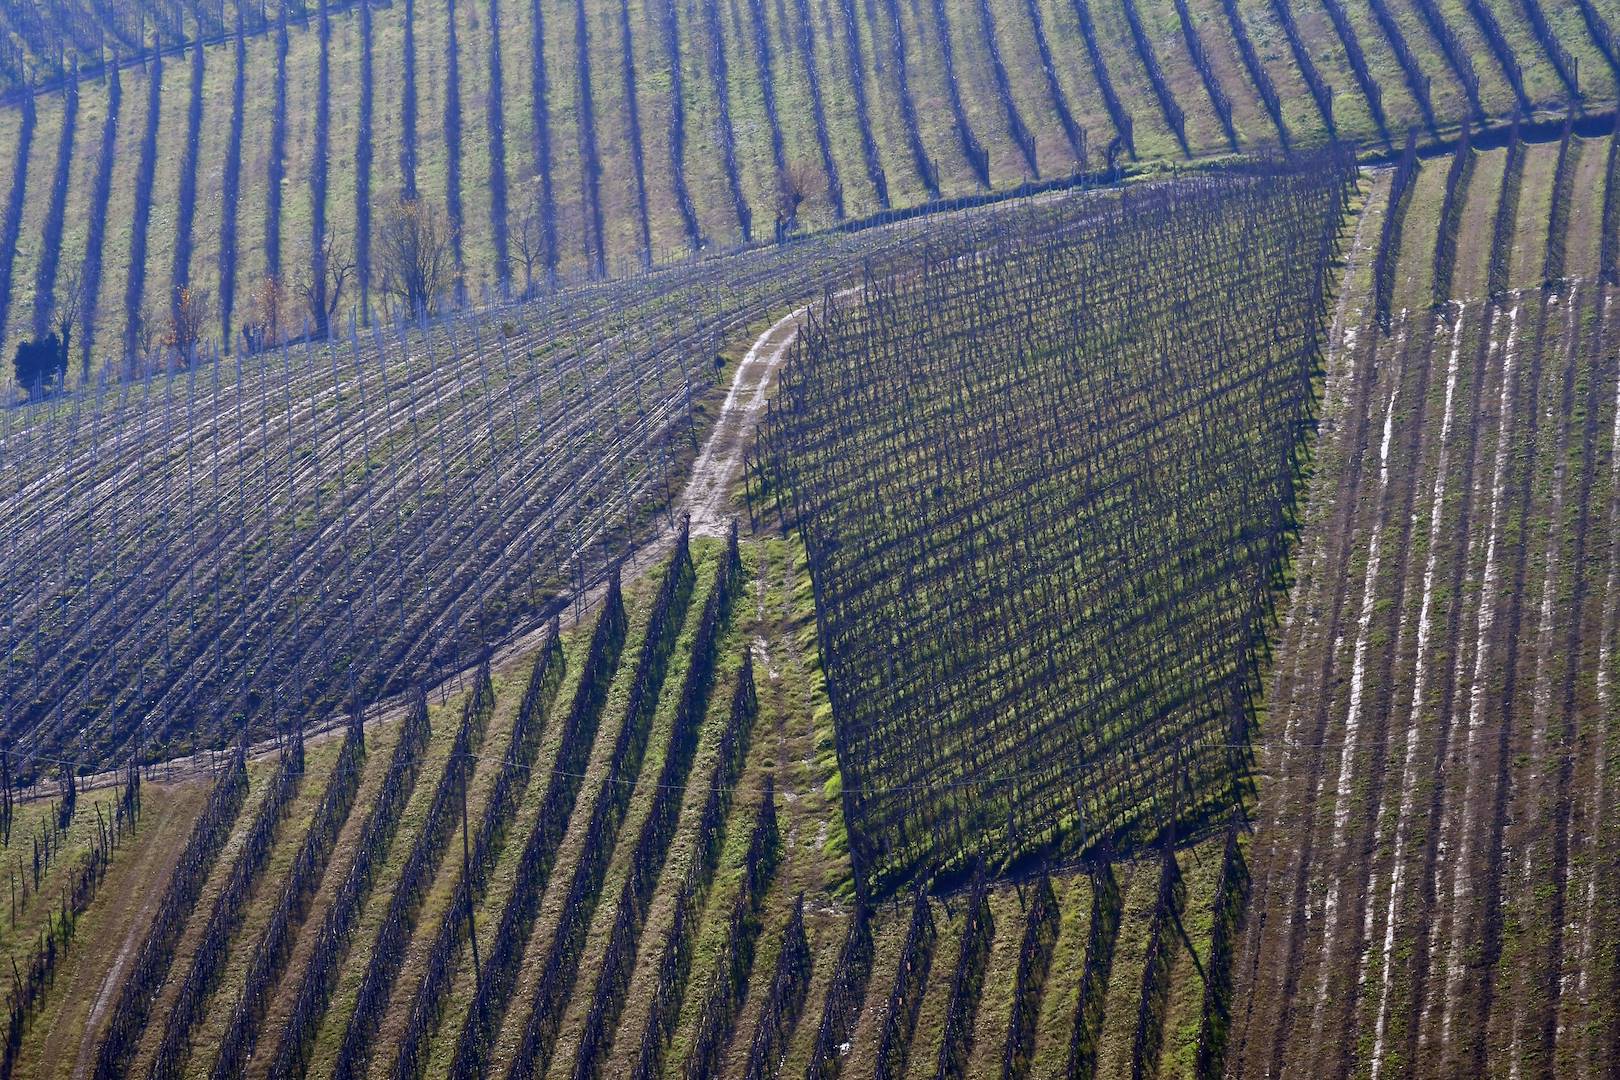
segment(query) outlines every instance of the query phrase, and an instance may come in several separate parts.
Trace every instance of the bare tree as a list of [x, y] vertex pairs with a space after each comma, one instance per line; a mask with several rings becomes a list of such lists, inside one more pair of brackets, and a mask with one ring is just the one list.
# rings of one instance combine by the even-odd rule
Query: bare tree
[[304, 284], [302, 291], [316, 337], [321, 338], [327, 336], [340, 308], [345, 288], [355, 272], [356, 264], [354, 258], [332, 233], [328, 232], [323, 240], [322, 257], [316, 263], [324, 270], [325, 290], [317, 287], [314, 281]]
[[[59, 341], [65, 369], [74, 329], [78, 325], [84, 305], [84, 268], [81, 264], [59, 273], [46, 320]], [[89, 384], [89, 356], [87, 352], [81, 360], [81, 384]]]
[[792, 162], [779, 172], [778, 179], [776, 230], [776, 239], [779, 244], [798, 227], [797, 214], [803, 201], [816, 193], [813, 169], [801, 162]]
[[132, 338], [135, 346], [134, 350], [126, 355], [124, 378], [133, 380], [144, 370], [150, 370], [155, 367], [155, 360], [163, 338], [161, 317], [149, 299], [131, 319]]
[[536, 293], [535, 270], [546, 265], [546, 238], [540, 188], [537, 183], [520, 211], [517, 226], [511, 235], [512, 261], [523, 268], [523, 299], [532, 298]]
[[169, 324], [161, 343], [180, 366], [188, 366], [193, 360], [202, 335], [202, 329], [212, 307], [208, 291], [188, 285], [176, 288], [170, 311]]
[[286, 306], [285, 292], [278, 279], [273, 276], [263, 279], [249, 301], [248, 314], [241, 327], [244, 348], [250, 356], [280, 344], [282, 337], [282, 321]]
[[430, 315], [437, 311], [441, 296], [456, 282], [452, 254], [453, 229], [441, 211], [418, 198], [402, 197], [386, 214], [375, 236], [376, 259], [380, 269], [383, 290], [398, 299], [412, 316]]

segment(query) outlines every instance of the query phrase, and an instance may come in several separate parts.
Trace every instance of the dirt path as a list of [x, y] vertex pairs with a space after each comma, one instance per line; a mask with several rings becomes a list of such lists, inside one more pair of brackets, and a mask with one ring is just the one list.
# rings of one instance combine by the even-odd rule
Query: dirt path
[[[81, 919], [65, 962], [58, 969], [58, 981], [26, 1042], [18, 1075], [63, 1078], [90, 1074], [96, 1042], [123, 975], [133, 961], [162, 899], [166, 883], [207, 794], [205, 785], [190, 785], [167, 798], [149, 801], [137, 833], [112, 862], [101, 888], [103, 896], [129, 897], [128, 904], [96, 903]], [[113, 958], [110, 964], [92, 962], [97, 956]]]
[[[733, 374], [732, 382], [715, 421], [695, 461], [688, 482], [657, 533], [646, 539], [620, 566], [623, 580], [627, 585], [658, 564], [673, 547], [678, 521], [690, 514], [692, 536], [724, 536], [737, 512], [732, 495], [742, 470], [744, 454], [758, 423], [763, 419], [769, 392], [811, 306], [803, 304], [780, 318], [755, 339]], [[222, 758], [221, 752], [204, 751], [147, 767], [147, 776], [156, 783], [179, 782], [213, 774]], [[499, 671], [519, 664], [541, 644], [550, 628], [543, 624], [499, 647], [491, 656], [491, 666]], [[606, 593], [605, 581], [586, 590], [559, 617], [563, 630], [584, 619]], [[366, 709], [366, 726], [388, 723], [404, 715], [406, 700], [393, 697]], [[428, 692], [443, 702], [468, 685], [475, 669], [470, 668], [447, 677]], [[346, 718], [332, 715], [310, 725], [306, 738], [311, 742], [342, 735]], [[122, 783], [121, 773], [105, 772], [81, 780], [81, 791]], [[250, 759], [276, 753], [275, 740], [266, 740], [250, 748]], [[50, 798], [59, 794], [54, 785], [44, 785], [29, 792], [26, 798]]]
[[694, 536], [724, 536], [736, 510], [731, 496], [743, 466], [743, 455], [756, 427], [764, 417], [767, 395], [810, 308], [806, 304], [785, 315], [755, 340], [738, 366], [719, 417], [693, 467], [692, 474], [678, 504], [691, 517], [691, 531]]

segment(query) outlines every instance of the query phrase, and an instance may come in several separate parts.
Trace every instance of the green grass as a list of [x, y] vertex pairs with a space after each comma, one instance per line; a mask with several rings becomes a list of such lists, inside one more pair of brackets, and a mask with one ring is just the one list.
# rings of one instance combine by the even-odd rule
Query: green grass
[[[633, 270], [639, 245], [617, 5], [591, 0], [587, 14], [609, 272]], [[463, 0], [457, 5], [463, 141], [462, 181], [468, 294], [475, 300], [497, 283], [488, 180], [488, 0]], [[573, 4], [545, 0], [545, 47], [561, 267], [568, 274], [584, 267], [584, 225]], [[703, 231], [713, 245], [741, 240], [725, 184], [702, 6], [677, 2], [689, 135], [685, 167]], [[669, 171], [670, 64], [655, 18], [660, 3], [634, 0], [630, 13], [655, 259], [681, 258], [685, 252]], [[317, 62], [314, 19], [290, 27], [287, 168], [281, 226], [284, 277], [297, 329], [310, 260], [310, 169]], [[768, 239], [777, 196], [748, 5], [720, 3], [742, 183], [758, 235]], [[235, 311], [239, 317], [264, 274], [263, 235], [274, 62], [273, 36], [249, 39]], [[810, 112], [796, 4], [763, 4], [787, 160], [810, 179], [801, 221], [812, 229], [832, 222]], [[220, 195], [234, 56], [230, 41], [208, 47], [191, 280], [212, 295], [217, 333]], [[115, 354], [122, 335], [134, 165], [144, 119], [145, 77], [127, 67], [97, 323], [98, 358]], [[899, 4], [924, 144], [948, 195], [969, 194], [978, 186], [960, 152], [943, 84], [943, 62], [931, 4]], [[359, 66], [358, 17], [348, 10], [332, 15], [329, 226], [352, 249]], [[1002, 188], [1025, 179], [990, 72], [975, 0], [948, 0], [958, 76], [973, 132], [990, 152], [993, 183]], [[809, 6], [831, 142], [851, 215], [878, 209], [861, 157], [837, 6], [816, 1]], [[160, 312], [167, 295], [190, 73], [187, 57], [166, 57], [146, 294]], [[883, 6], [856, 2], [874, 132], [896, 206], [924, 199], [902, 132]], [[1042, 175], [1063, 175], [1073, 166], [1041, 77], [1024, 0], [994, 0], [997, 30], [1021, 114], [1035, 135]], [[527, 0], [504, 0], [501, 10], [507, 181], [514, 224], [534, 185]], [[418, 4], [419, 182], [426, 198], [443, 200], [448, 165], [443, 136], [447, 23], [442, 5]], [[403, 5], [375, 8], [374, 224], [397, 189]], [[1137, 148], [1149, 162], [1179, 160], [1115, 0], [1096, 0], [1093, 10], [1107, 66], [1136, 127]], [[1152, 0], [1139, 8], [1187, 123], [1194, 155], [1219, 154], [1226, 144], [1169, 2]], [[41, 98], [5, 353], [26, 326], [61, 109], [59, 98]], [[1274, 131], [1238, 58], [1224, 14], [1214, 0], [1197, 0], [1191, 11], [1246, 148], [1274, 145]], [[1070, 0], [1039, 0], [1061, 80], [1091, 143], [1094, 167], [1113, 132], [1099, 101]], [[1268, 2], [1243, 0], [1242, 18], [1283, 100], [1286, 123], [1302, 145], [1321, 141], [1322, 126]], [[1313, 5], [1295, 5], [1302, 33], [1323, 76], [1334, 88], [1340, 131], [1357, 140], [1374, 140], [1372, 120], [1326, 14]], [[105, 96], [102, 84], [86, 80], [74, 144], [63, 267], [81, 260]], [[1419, 118], [1402, 76], [1364, 0], [1346, 4], [1397, 133]], [[1410, 0], [1389, 2], [1433, 88], [1442, 127], [1454, 125], [1465, 109], [1459, 88]], [[1516, 4], [1497, 2], [1492, 7], [1525, 68], [1526, 88], [1544, 116], [1562, 99], [1556, 76]], [[1549, 19], [1566, 48], [1578, 57], [1589, 108], [1604, 108], [1615, 96], [1614, 81], [1572, 5], [1548, 5]], [[1442, 9], [1476, 62], [1488, 111], [1500, 118], [1513, 98], [1461, 0], [1445, 0]], [[14, 134], [18, 112], [0, 109], [0, 143]], [[342, 307], [359, 302], [352, 287]]]

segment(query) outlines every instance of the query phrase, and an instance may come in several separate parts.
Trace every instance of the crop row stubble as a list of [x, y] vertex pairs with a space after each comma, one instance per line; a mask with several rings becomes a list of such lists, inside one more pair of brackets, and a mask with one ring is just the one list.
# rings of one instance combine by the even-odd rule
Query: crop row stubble
[[1089, 0], [1072, 0], [1094, 77], [1120, 144], [1134, 160], [1136, 156], [1132, 117], [1126, 110], [1116, 91], [1103, 54], [1091, 14]]
[[[414, 790], [431, 733], [426, 695], [419, 690], [408, 708], [376, 802], [372, 806], [360, 830], [356, 853], [317, 932], [310, 961], [298, 986], [271, 1060], [269, 1075], [280, 1080], [304, 1075], [317, 1028], [336, 988], [342, 964], [349, 953], [356, 922], [373, 888], [403, 811]], [[213, 1074], [215, 1080], [234, 1076], [239, 1057], [257, 1040], [255, 1030], [264, 1020], [246, 992], [233, 1014], [232, 1033], [223, 1041]]]
[[199, 39], [190, 50], [190, 75], [185, 138], [170, 276], [168, 301], [171, 311], [179, 308], [183, 294], [189, 289], [202, 125], [205, 66], [205, 51]]
[[1194, 67], [1198, 73], [1231, 148], [1236, 149], [1239, 139], [1233, 121], [1231, 103], [1221, 86], [1211, 65], [1187, 4], [1185, 0], [1175, 0], [1175, 5], [1182, 34]]
[[[1432, 134], [1436, 132], [1438, 123], [1432, 102], [1432, 78], [1423, 72], [1421, 66], [1412, 52], [1404, 32], [1394, 18], [1385, 0], [1369, 0], [1372, 13], [1401, 70], [1407, 88], [1417, 103], [1426, 125]], [[1327, 0], [1336, 25], [1343, 16], [1342, 0]]]
[[[997, 95], [1005, 114], [1009, 135], [1023, 156], [1029, 177], [1038, 179], [1040, 175], [1034, 136], [1024, 121], [1012, 92], [1011, 81], [1002, 56], [999, 33], [990, 0], [979, 0], [978, 7], [980, 29], [989, 57]], [[1076, 146], [1072, 119], [1067, 112], [1067, 107], [1060, 87], [1056, 87], [1056, 93], [1051, 96], [1065, 124], [1066, 135], [1071, 139], [1071, 146]]]
[[29, 176], [28, 162], [37, 120], [37, 108], [34, 94], [30, 92], [23, 100], [10, 187], [5, 207], [5, 216], [0, 222], [0, 332], [6, 327], [11, 295], [12, 276], [21, 228], [23, 211]]
[[944, 0], [933, 0], [932, 8], [942, 61], [947, 95], [953, 118], [953, 126], [963, 154], [982, 187], [990, 187], [989, 166], [989, 154], [973, 131], [963, 103], [952, 38], [949, 12]]
[[57, 299], [55, 293], [60, 260], [73, 149], [75, 140], [80, 99], [78, 75], [75, 69], [63, 90], [63, 112], [59, 134], [49, 207], [40, 246], [40, 254], [35, 275], [32, 333], [37, 340], [48, 332]]
[[804, 928], [802, 892], [796, 899], [788, 922], [783, 931], [775, 966], [750, 1046], [744, 1080], [773, 1080], [780, 1074], [788, 1041], [799, 1019], [812, 972], [812, 960]]
[[[1291, 136], [1283, 116], [1281, 100], [1271, 76], [1261, 61], [1248, 32], [1236, 0], [1222, 0], [1222, 6], [1245, 68], [1277, 131], [1280, 145], [1285, 151], [1290, 147]], [[1330, 6], [1336, 6], [1339, 0], [1326, 0]]]
[[81, 282], [80, 385], [89, 383], [90, 360], [94, 347], [94, 315], [99, 301], [103, 270], [103, 254], [113, 171], [116, 157], [116, 139], [122, 99], [121, 80], [116, 67], [107, 78], [107, 111], [103, 122], [87, 231], [86, 246]]
[[718, 132], [721, 142], [722, 156], [728, 192], [745, 243], [752, 241], [752, 210], [743, 191], [737, 152], [736, 129], [733, 118], [729, 68], [723, 22], [717, 0], [701, 0], [708, 72], [715, 92], [718, 112]]
[[246, 82], [246, 44], [242, 10], [239, 4], [236, 11], [234, 41], [234, 70], [232, 88], [230, 125], [222, 176], [220, 238], [218, 264], [221, 339], [226, 343], [226, 352], [230, 351], [235, 335], [233, 319], [238, 263], [238, 209], [241, 184]]
[[[808, 0], [794, 0], [797, 23], [796, 43], [805, 69], [819, 155], [827, 182], [827, 197], [837, 219], [842, 220], [846, 213], [843, 185], [832, 149], [816, 49], [816, 40]], [[861, 80], [861, 86], [858, 108], [864, 108], [864, 73], [851, 72], [851, 83]], [[863, 156], [865, 152], [864, 140], [870, 138], [869, 126], [863, 125]], [[886, 198], [879, 203], [886, 206]]]
[[[917, 108], [910, 81], [910, 71], [906, 37], [900, 14], [898, 0], [882, 0], [890, 41], [890, 58], [907, 142], [919, 180], [932, 198], [940, 198], [940, 185], [936, 166], [930, 158], [921, 137]], [[853, 20], [853, 0], [848, 0], [846, 20]], [[855, 33], [852, 22], [845, 34]]]
[[[579, 862], [569, 883], [561, 919], [542, 964], [542, 977], [522, 1027], [522, 1041], [507, 1074], [507, 1080], [526, 1080], [544, 1073], [554, 1052], [569, 998], [577, 981], [591, 923], [644, 758], [658, 696], [679, 629], [678, 619], [657, 644], [650, 636], [637, 671], [630, 704], [594, 800]], [[659, 790], [681, 791], [690, 769], [716, 674], [716, 667], [734, 603], [740, 569], [734, 540], [716, 573], [715, 582], [700, 613], [658, 781]], [[680, 583], [691, 573], [683, 543], [670, 572]], [[684, 601], [678, 601], [670, 613], [684, 608]]]

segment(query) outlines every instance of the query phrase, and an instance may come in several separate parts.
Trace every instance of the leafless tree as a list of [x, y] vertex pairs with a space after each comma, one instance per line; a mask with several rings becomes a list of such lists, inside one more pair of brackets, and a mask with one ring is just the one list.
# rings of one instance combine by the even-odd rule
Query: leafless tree
[[318, 289], [313, 281], [306, 283], [301, 290], [317, 337], [326, 337], [340, 308], [345, 288], [355, 272], [356, 263], [352, 255], [329, 231], [323, 241], [323, 256], [319, 263], [324, 269], [325, 290]]
[[375, 238], [376, 258], [381, 271], [383, 290], [398, 299], [413, 316], [433, 314], [437, 311], [441, 296], [454, 284], [455, 273], [452, 255], [453, 229], [442, 212], [420, 199], [401, 198], [385, 215]]
[[802, 203], [808, 198], [816, 194], [815, 174], [811, 167], [802, 162], [791, 162], [778, 173], [778, 197], [777, 208], [779, 239], [797, 227], [797, 214]]
[[[194, 286], [184, 286], [176, 289], [170, 311], [168, 328], [162, 339], [162, 346], [180, 366], [189, 366], [195, 356], [197, 347], [201, 339], [203, 326], [211, 310], [211, 298], [207, 291]], [[143, 323], [149, 323], [151, 318], [143, 318]]]
[[536, 268], [545, 266], [546, 252], [546, 242], [540, 188], [537, 183], [520, 209], [516, 229], [511, 233], [512, 261], [522, 267], [523, 277], [523, 299], [533, 298], [537, 290], [535, 275]]
[[134, 349], [125, 356], [123, 378], [134, 379], [143, 371], [153, 369], [164, 336], [162, 318], [152, 301], [147, 301], [132, 319]]
[[[58, 274], [55, 295], [51, 304], [50, 325], [59, 340], [65, 367], [65, 359], [69, 354], [74, 329], [78, 324], [83, 306], [84, 287], [83, 282], [83, 268], [80, 264]], [[89, 383], [89, 358], [87, 353], [81, 363], [81, 383]]]
[[248, 314], [242, 325], [243, 347], [251, 355], [274, 347], [282, 341], [282, 319], [287, 306], [285, 292], [277, 278], [270, 276], [262, 281], [250, 299]]

